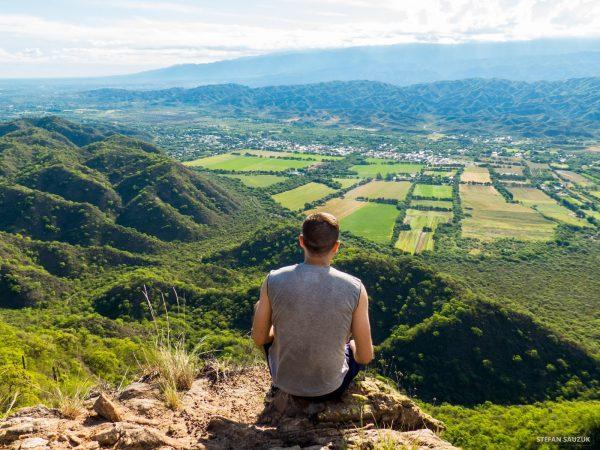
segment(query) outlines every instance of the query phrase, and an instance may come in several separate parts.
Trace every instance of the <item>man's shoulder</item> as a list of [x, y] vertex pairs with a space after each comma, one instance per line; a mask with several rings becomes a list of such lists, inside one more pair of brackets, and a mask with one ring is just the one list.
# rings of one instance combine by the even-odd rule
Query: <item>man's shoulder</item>
[[286, 274], [292, 272], [297, 269], [298, 265], [299, 264], [294, 264], [292, 265], [286, 266], [276, 269], [270, 271], [269, 276], [270, 277], [274, 277], [279, 275]]
[[360, 288], [362, 284], [362, 282], [359, 278], [348, 273], [342, 271], [333, 267], [332, 266], [330, 274], [334, 276], [346, 280], [356, 286]]

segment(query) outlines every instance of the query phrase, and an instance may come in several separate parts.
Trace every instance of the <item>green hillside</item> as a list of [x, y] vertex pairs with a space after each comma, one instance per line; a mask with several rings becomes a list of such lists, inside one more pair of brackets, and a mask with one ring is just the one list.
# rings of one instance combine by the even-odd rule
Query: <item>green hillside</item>
[[[75, 385], [105, 383], [113, 386], [138, 377], [139, 362], [155, 338], [155, 326], [164, 329], [168, 320], [170, 336], [185, 334], [187, 347], [225, 364], [244, 365], [261, 358], [247, 337], [261, 282], [270, 269], [302, 261], [296, 238], [303, 215], [287, 210], [272, 199], [270, 188], [251, 188], [233, 178], [195, 171], [169, 158], [155, 145], [115, 133], [51, 118], [43, 120], [22, 120], [0, 124], [0, 415], [7, 408], [16, 392], [15, 408], [50, 401], [49, 392]], [[512, 414], [518, 404], [574, 402], [579, 417], [587, 417], [600, 393], [595, 324], [598, 245], [591, 229], [561, 229], [553, 240], [542, 243], [524, 243], [511, 240], [477, 244], [453, 235], [457, 230], [448, 225], [434, 238], [442, 244], [439, 252], [415, 257], [342, 230], [342, 248], [333, 265], [362, 279], [369, 294], [371, 318], [377, 353], [371, 369], [449, 418], [448, 436], [457, 444], [472, 448], [491, 438], [469, 428], [456, 417], [466, 417], [473, 423], [490, 420], [490, 414]], [[533, 425], [521, 424], [523, 430], [539, 430]]]

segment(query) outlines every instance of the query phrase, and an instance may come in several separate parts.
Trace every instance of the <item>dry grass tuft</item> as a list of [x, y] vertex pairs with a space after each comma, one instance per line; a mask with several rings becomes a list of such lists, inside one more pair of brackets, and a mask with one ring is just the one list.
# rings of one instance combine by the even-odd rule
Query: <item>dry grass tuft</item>
[[[144, 354], [143, 371], [147, 373], [156, 373], [163, 398], [168, 407], [175, 410], [181, 408], [181, 396], [180, 391], [189, 390], [201, 368], [200, 358], [196, 352], [188, 350], [186, 344], [185, 335], [175, 337], [171, 336], [167, 305], [164, 296], [161, 296], [167, 322], [164, 330], [160, 327], [146, 287], [144, 287], [143, 294], [150, 311], [155, 328], [156, 336], [153, 346]], [[178, 305], [179, 300], [174, 290]]]
[[69, 385], [58, 385], [48, 393], [48, 399], [50, 404], [54, 407], [58, 409], [62, 416], [69, 419], [74, 419], [82, 415], [86, 410], [84, 406], [84, 402], [88, 395], [90, 390], [90, 386], [89, 382], [79, 382]]

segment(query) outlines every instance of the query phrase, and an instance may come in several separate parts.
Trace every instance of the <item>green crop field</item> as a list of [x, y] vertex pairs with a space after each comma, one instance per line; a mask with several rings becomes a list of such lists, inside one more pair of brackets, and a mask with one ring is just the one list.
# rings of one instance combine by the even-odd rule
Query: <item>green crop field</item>
[[462, 204], [465, 217], [462, 222], [462, 228], [463, 236], [487, 241], [502, 238], [513, 238], [523, 240], [547, 240], [552, 238], [554, 231], [555, 223], [545, 218], [538, 212], [523, 205], [512, 203], [507, 203], [501, 195], [492, 186], [470, 185], [461, 184], [460, 191]]
[[462, 182], [483, 183], [491, 183], [490, 173], [486, 167], [476, 166], [466, 166], [462, 174], [461, 179]]
[[226, 175], [227, 177], [239, 179], [243, 183], [247, 186], [256, 188], [267, 187], [277, 183], [285, 180], [285, 178], [280, 176], [272, 175]]
[[335, 156], [325, 155], [313, 153], [299, 153], [281, 151], [261, 150], [243, 150], [234, 152], [239, 154], [244, 155], [248, 154], [257, 156], [279, 158], [298, 158], [317, 161], [326, 161], [339, 160], [343, 158], [340, 156]]
[[202, 167], [206, 169], [218, 170], [241, 171], [273, 171], [282, 172], [291, 169], [299, 169], [307, 167], [315, 163], [312, 161], [300, 160], [280, 159], [274, 158], [246, 156], [229, 154], [222, 154], [183, 163], [191, 167]]
[[349, 168], [350, 170], [356, 172], [360, 177], [367, 178], [375, 178], [379, 173], [384, 177], [389, 174], [412, 174], [420, 171], [423, 166], [419, 164], [405, 163], [387, 163], [383, 160], [369, 159], [366, 161], [373, 161], [369, 164], [363, 165], [355, 165]]
[[322, 198], [336, 190], [320, 183], [311, 182], [298, 187], [272, 196], [272, 198], [283, 206], [291, 210], [299, 210], [304, 209], [305, 203], [309, 203]]
[[370, 202], [363, 202], [364, 206], [350, 214], [342, 218], [340, 223], [342, 231], [348, 231], [354, 234], [378, 243], [386, 244], [390, 242], [396, 218], [399, 213], [398, 209], [392, 205]]
[[452, 209], [453, 205], [452, 201], [438, 200], [412, 200], [411, 202], [411, 206], [417, 206], [434, 207], [447, 208]]
[[539, 189], [527, 187], [509, 187], [508, 189], [513, 195], [514, 200], [519, 201], [525, 205], [535, 209], [545, 216], [569, 224], [581, 226], [586, 226], [590, 224], [587, 221], [577, 218], [574, 213], [565, 207], [559, 204], [552, 198]]
[[397, 200], [404, 200], [412, 183], [405, 181], [400, 182], [375, 180], [366, 184], [359, 186], [346, 194], [347, 197], [352, 198], [362, 197], [372, 199], [381, 198]]
[[421, 184], [417, 184], [413, 192], [413, 196], [432, 197], [443, 199], [452, 199], [452, 186], [448, 185], [437, 185]]
[[[446, 223], [452, 219], [452, 212], [436, 211], [424, 211], [408, 209], [404, 222], [410, 224], [412, 230], [401, 231], [394, 247], [413, 254], [428, 250], [433, 250], [433, 235], [437, 226], [441, 223]], [[422, 228], [427, 227], [432, 228], [432, 232], [424, 232]]]

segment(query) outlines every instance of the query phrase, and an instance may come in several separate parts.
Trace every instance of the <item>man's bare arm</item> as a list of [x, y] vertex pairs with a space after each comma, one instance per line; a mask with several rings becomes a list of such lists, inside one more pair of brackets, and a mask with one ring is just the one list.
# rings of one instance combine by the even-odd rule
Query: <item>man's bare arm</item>
[[351, 329], [353, 340], [350, 344], [353, 351], [355, 360], [360, 364], [367, 364], [372, 360], [374, 356], [368, 310], [368, 296], [366, 290], [363, 285], [360, 294], [358, 304], [353, 314], [352, 325]]
[[257, 345], [262, 346], [272, 341], [274, 337], [274, 333], [272, 328], [271, 313], [272, 313], [270, 301], [267, 294], [267, 280], [265, 280], [261, 287], [259, 301], [256, 303], [252, 329], [252, 338]]

